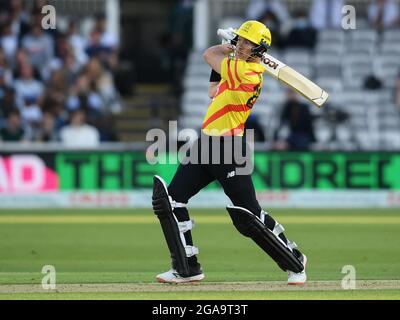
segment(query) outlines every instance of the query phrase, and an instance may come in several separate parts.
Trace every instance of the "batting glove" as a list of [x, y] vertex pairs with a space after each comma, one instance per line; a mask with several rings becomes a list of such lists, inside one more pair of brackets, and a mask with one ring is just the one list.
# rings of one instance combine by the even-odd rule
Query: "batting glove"
[[236, 30], [230, 27], [231, 28], [223, 29], [218, 29], [217, 31], [217, 35], [219, 35], [222, 39], [222, 44], [226, 44], [226, 43], [236, 46], [238, 38], [238, 36], [235, 32]]

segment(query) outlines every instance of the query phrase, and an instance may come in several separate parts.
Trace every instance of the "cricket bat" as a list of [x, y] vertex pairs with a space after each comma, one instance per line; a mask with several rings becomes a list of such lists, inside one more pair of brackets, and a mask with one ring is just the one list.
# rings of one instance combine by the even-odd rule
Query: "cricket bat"
[[[266, 68], [266, 72], [272, 76], [285, 84], [303, 96], [308, 100], [314, 104], [315, 106], [320, 107], [327, 101], [329, 94], [313, 82], [279, 60], [270, 55], [265, 53], [262, 59], [262, 63]], [[225, 41], [229, 40], [232, 36], [226, 30], [222, 29], [218, 29], [217, 34], [222, 37]]]
[[313, 82], [293, 69], [277, 59], [270, 55], [265, 53], [262, 59], [262, 63], [266, 68], [266, 72], [285, 84], [294, 90], [299, 93], [311, 102], [318, 107], [320, 107], [328, 100], [329, 94]]

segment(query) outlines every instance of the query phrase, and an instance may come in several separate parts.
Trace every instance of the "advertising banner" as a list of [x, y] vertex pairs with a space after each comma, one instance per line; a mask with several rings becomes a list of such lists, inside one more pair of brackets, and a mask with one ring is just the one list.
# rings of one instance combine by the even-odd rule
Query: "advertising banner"
[[[162, 176], [167, 181], [171, 181], [178, 164], [148, 164], [144, 152], [116, 151], [102, 151], [90, 152], [78, 151], [40, 152], [36, 153], [23, 151], [23, 153], [0, 153], [0, 207], [28, 206], [39, 207], [150, 207], [152, 179], [155, 174]], [[304, 153], [286, 152], [255, 152], [253, 179], [260, 203], [281, 207], [332, 207], [339, 206], [374, 207], [400, 207], [400, 154], [371, 152], [354, 153], [338, 152]], [[216, 198], [211, 203], [216, 206], [225, 206], [228, 201], [218, 184], [214, 181], [204, 191], [193, 199], [193, 206], [203, 207], [210, 204], [209, 197]]]

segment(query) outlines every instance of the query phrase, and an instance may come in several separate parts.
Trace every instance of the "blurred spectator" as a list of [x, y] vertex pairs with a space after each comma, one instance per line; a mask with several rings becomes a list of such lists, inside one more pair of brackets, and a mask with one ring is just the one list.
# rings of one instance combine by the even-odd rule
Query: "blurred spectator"
[[42, 83], [38, 81], [33, 78], [33, 71], [32, 67], [28, 64], [23, 64], [20, 69], [20, 77], [15, 82], [15, 86], [14, 86], [16, 93], [17, 105], [21, 112], [22, 117], [28, 124], [32, 124], [36, 123], [40, 121], [42, 117], [42, 113], [39, 105], [41, 100], [44, 93], [44, 87]]
[[83, 74], [78, 77], [75, 83], [71, 88], [69, 97], [67, 98], [66, 105], [68, 110], [71, 111], [78, 109], [84, 109], [90, 119], [94, 119], [100, 116], [104, 111], [104, 102], [100, 94], [96, 90], [95, 83], [89, 79], [87, 75], [83, 73]]
[[14, 142], [21, 141], [25, 139], [25, 131], [22, 126], [21, 120], [20, 113], [17, 109], [13, 109], [8, 112], [7, 117], [7, 121], [5, 127], [1, 128], [0, 131], [0, 140], [7, 142]]
[[295, 150], [302, 151], [309, 150], [312, 143], [316, 141], [313, 126], [313, 118], [309, 109], [309, 105], [303, 103], [298, 100], [298, 96], [295, 92], [288, 90], [286, 103], [283, 107], [281, 115], [281, 122], [280, 126], [281, 128], [287, 125], [289, 129], [289, 134], [285, 142], [283, 149]]
[[372, 26], [378, 30], [381, 30], [395, 26], [399, 17], [399, 12], [398, 5], [392, 0], [375, 0], [369, 5], [368, 12], [368, 17], [370, 22]]
[[113, 53], [117, 53], [119, 46], [119, 41], [118, 37], [109, 30], [107, 28], [107, 22], [106, 17], [104, 14], [100, 14], [95, 17], [95, 23], [94, 30], [100, 33], [100, 44], [104, 47], [110, 49]]
[[307, 12], [302, 9], [298, 9], [293, 15], [293, 19], [292, 28], [286, 40], [286, 47], [302, 47], [311, 49], [314, 48], [317, 40], [317, 33], [315, 28], [311, 24], [307, 16]]
[[65, 105], [67, 98], [67, 94], [69, 86], [67, 79], [63, 70], [58, 70], [53, 72], [44, 97], [43, 107], [43, 111], [54, 112], [57, 105]]
[[264, 15], [266, 11], [270, 11], [277, 17], [279, 21], [283, 21], [288, 19], [290, 17], [287, 9], [284, 3], [280, 1], [274, 0], [250, 0], [246, 13], [246, 18], [252, 20], [257, 20], [260, 16]]
[[6, 118], [7, 114], [13, 109], [17, 108], [15, 101], [15, 90], [11, 87], [2, 87], [4, 88], [0, 88], [0, 128], [2, 124], [2, 118]]
[[247, 9], [246, 15], [246, 19], [257, 20], [265, 24], [270, 29], [273, 36], [273, 45], [277, 47], [281, 47], [285, 44], [283, 40], [286, 36], [290, 29], [291, 25], [290, 16], [286, 6], [282, 1], [276, 0], [251, 0]]
[[112, 74], [108, 71], [103, 68], [99, 60], [93, 57], [85, 67], [85, 73], [87, 76], [89, 81], [93, 83], [97, 92], [101, 95], [102, 99], [106, 107], [107, 105], [109, 109], [104, 111], [116, 113], [121, 110], [121, 106], [118, 97], [118, 93], [114, 85]]
[[6, 57], [8, 64], [14, 67], [15, 65], [15, 58], [18, 47], [18, 36], [12, 32], [12, 24], [10, 20], [8, 20], [4, 22], [5, 23], [1, 26], [1, 30], [0, 45]]
[[6, 57], [3, 50], [0, 47], [0, 87], [8, 87], [12, 86], [13, 82], [13, 76], [12, 72], [9, 68], [7, 64]]
[[8, 68], [5, 60], [5, 56], [0, 48], [0, 127], [1, 125], [2, 118], [4, 118], [10, 109], [15, 107], [15, 101], [14, 90], [12, 89], [13, 83], [12, 73]]
[[21, 45], [22, 49], [26, 52], [30, 62], [31, 62], [32, 66], [39, 70], [48, 64], [54, 56], [54, 43], [52, 38], [44, 32], [41, 26], [40, 22], [35, 22], [32, 26], [30, 33], [23, 37]]
[[28, 57], [26, 53], [23, 49], [18, 49], [18, 51], [16, 53], [16, 58], [15, 56], [16, 62], [16, 64], [14, 69], [17, 70], [19, 66], [30, 64]]
[[95, 24], [91, 33], [85, 49], [86, 54], [91, 58], [95, 57], [99, 58], [103, 65], [107, 68], [114, 71], [118, 63], [118, 53], [119, 41], [116, 35], [107, 30], [106, 25], [107, 21], [105, 15], [102, 14], [95, 17]]
[[77, 22], [73, 21], [71, 21], [68, 28], [66, 35], [68, 43], [72, 47], [74, 56], [79, 64], [83, 65], [87, 62], [88, 58], [88, 57], [85, 51], [85, 41], [84, 37], [79, 34], [78, 31], [78, 27]]
[[54, 142], [58, 141], [58, 137], [56, 123], [55, 119], [53, 114], [49, 112], [44, 112], [43, 115], [43, 120], [33, 133], [33, 138], [32, 140], [36, 142]]
[[100, 138], [98, 130], [94, 127], [89, 125], [86, 123], [85, 114], [84, 110], [78, 109], [71, 113], [70, 118], [70, 124], [66, 126], [61, 129], [60, 134], [61, 142], [65, 145], [71, 147], [87, 147], [89, 148], [98, 146], [100, 142]]
[[95, 57], [99, 59], [106, 67], [111, 68], [114, 64], [113, 57], [113, 53], [111, 48], [103, 45], [101, 42], [101, 34], [98, 30], [94, 30], [90, 33], [90, 37], [85, 50], [88, 56], [91, 58]]
[[[0, 47], [0, 119], [6, 115], [8, 109], [15, 107], [15, 102], [10, 100], [10, 92], [13, 92], [12, 88], [13, 84], [13, 76], [12, 72], [8, 67], [5, 55], [2, 49]], [[15, 96], [12, 94], [13, 98]]]
[[77, 77], [81, 68], [81, 66], [73, 54], [69, 52], [65, 57], [63, 61], [63, 65], [61, 69], [63, 73], [66, 82], [69, 87], [73, 84]]
[[61, 128], [68, 124], [69, 118], [68, 112], [66, 110], [64, 104], [52, 99], [51, 98], [51, 97], [47, 95], [44, 99], [43, 103], [43, 107], [42, 109], [44, 114], [46, 113], [50, 113], [54, 116], [54, 121], [55, 129], [59, 132]]
[[193, 25], [193, 10], [194, 0], [178, 0], [172, 10], [170, 15], [170, 19], [169, 24], [172, 37], [173, 46], [184, 51], [187, 51], [191, 48], [193, 39], [192, 31]]
[[66, 36], [62, 34], [60, 34], [56, 41], [55, 46], [55, 54], [53, 58], [40, 68], [41, 76], [42, 81], [46, 82], [50, 82], [52, 72], [56, 71], [64, 67], [66, 56], [73, 50], [69, 46]]
[[160, 49], [159, 56], [161, 67], [166, 74], [171, 83], [175, 86], [175, 90], [179, 95], [181, 79], [186, 63], [188, 53], [192, 46], [193, 40], [193, 10], [194, 0], [177, 0], [173, 6], [169, 15], [169, 19], [167, 28], [168, 32], [160, 37]]
[[115, 133], [114, 127], [113, 118], [109, 116], [106, 115], [98, 119], [95, 125], [99, 132], [100, 136], [100, 141], [104, 141], [113, 142], [118, 141], [116, 131]]
[[23, 5], [22, 0], [10, 0], [9, 3], [8, 13], [11, 21], [12, 21], [12, 30], [13, 34], [20, 38], [28, 32], [29, 28], [29, 15], [23, 9]]
[[66, 83], [66, 85], [71, 86], [74, 82], [80, 71], [87, 61], [86, 59], [84, 63], [79, 62], [76, 56], [75, 51], [68, 40], [68, 36], [60, 34], [58, 38], [56, 45], [56, 57], [51, 62], [48, 66], [46, 73], [46, 80], [52, 77], [51, 73], [53, 72], [61, 71], [63, 79]]
[[315, 29], [319, 30], [332, 28], [336, 29], [341, 28], [341, 24], [343, 16], [342, 12], [342, 8], [345, 4], [345, 0], [314, 0], [310, 9], [309, 16], [311, 24]]
[[264, 131], [260, 123], [260, 121], [257, 115], [253, 113], [251, 113], [246, 122], [246, 130], [249, 129], [254, 130], [254, 141], [257, 142], [264, 142], [266, 141]]

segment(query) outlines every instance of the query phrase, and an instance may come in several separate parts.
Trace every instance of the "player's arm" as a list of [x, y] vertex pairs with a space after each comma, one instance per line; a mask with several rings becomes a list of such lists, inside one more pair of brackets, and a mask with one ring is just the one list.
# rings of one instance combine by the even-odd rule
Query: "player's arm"
[[213, 46], [209, 48], [204, 52], [203, 57], [205, 60], [211, 67], [214, 70], [218, 73], [221, 74], [221, 64], [224, 58], [228, 57], [229, 55], [233, 50], [232, 46], [229, 44], [221, 44], [223, 45], [219, 45]]

